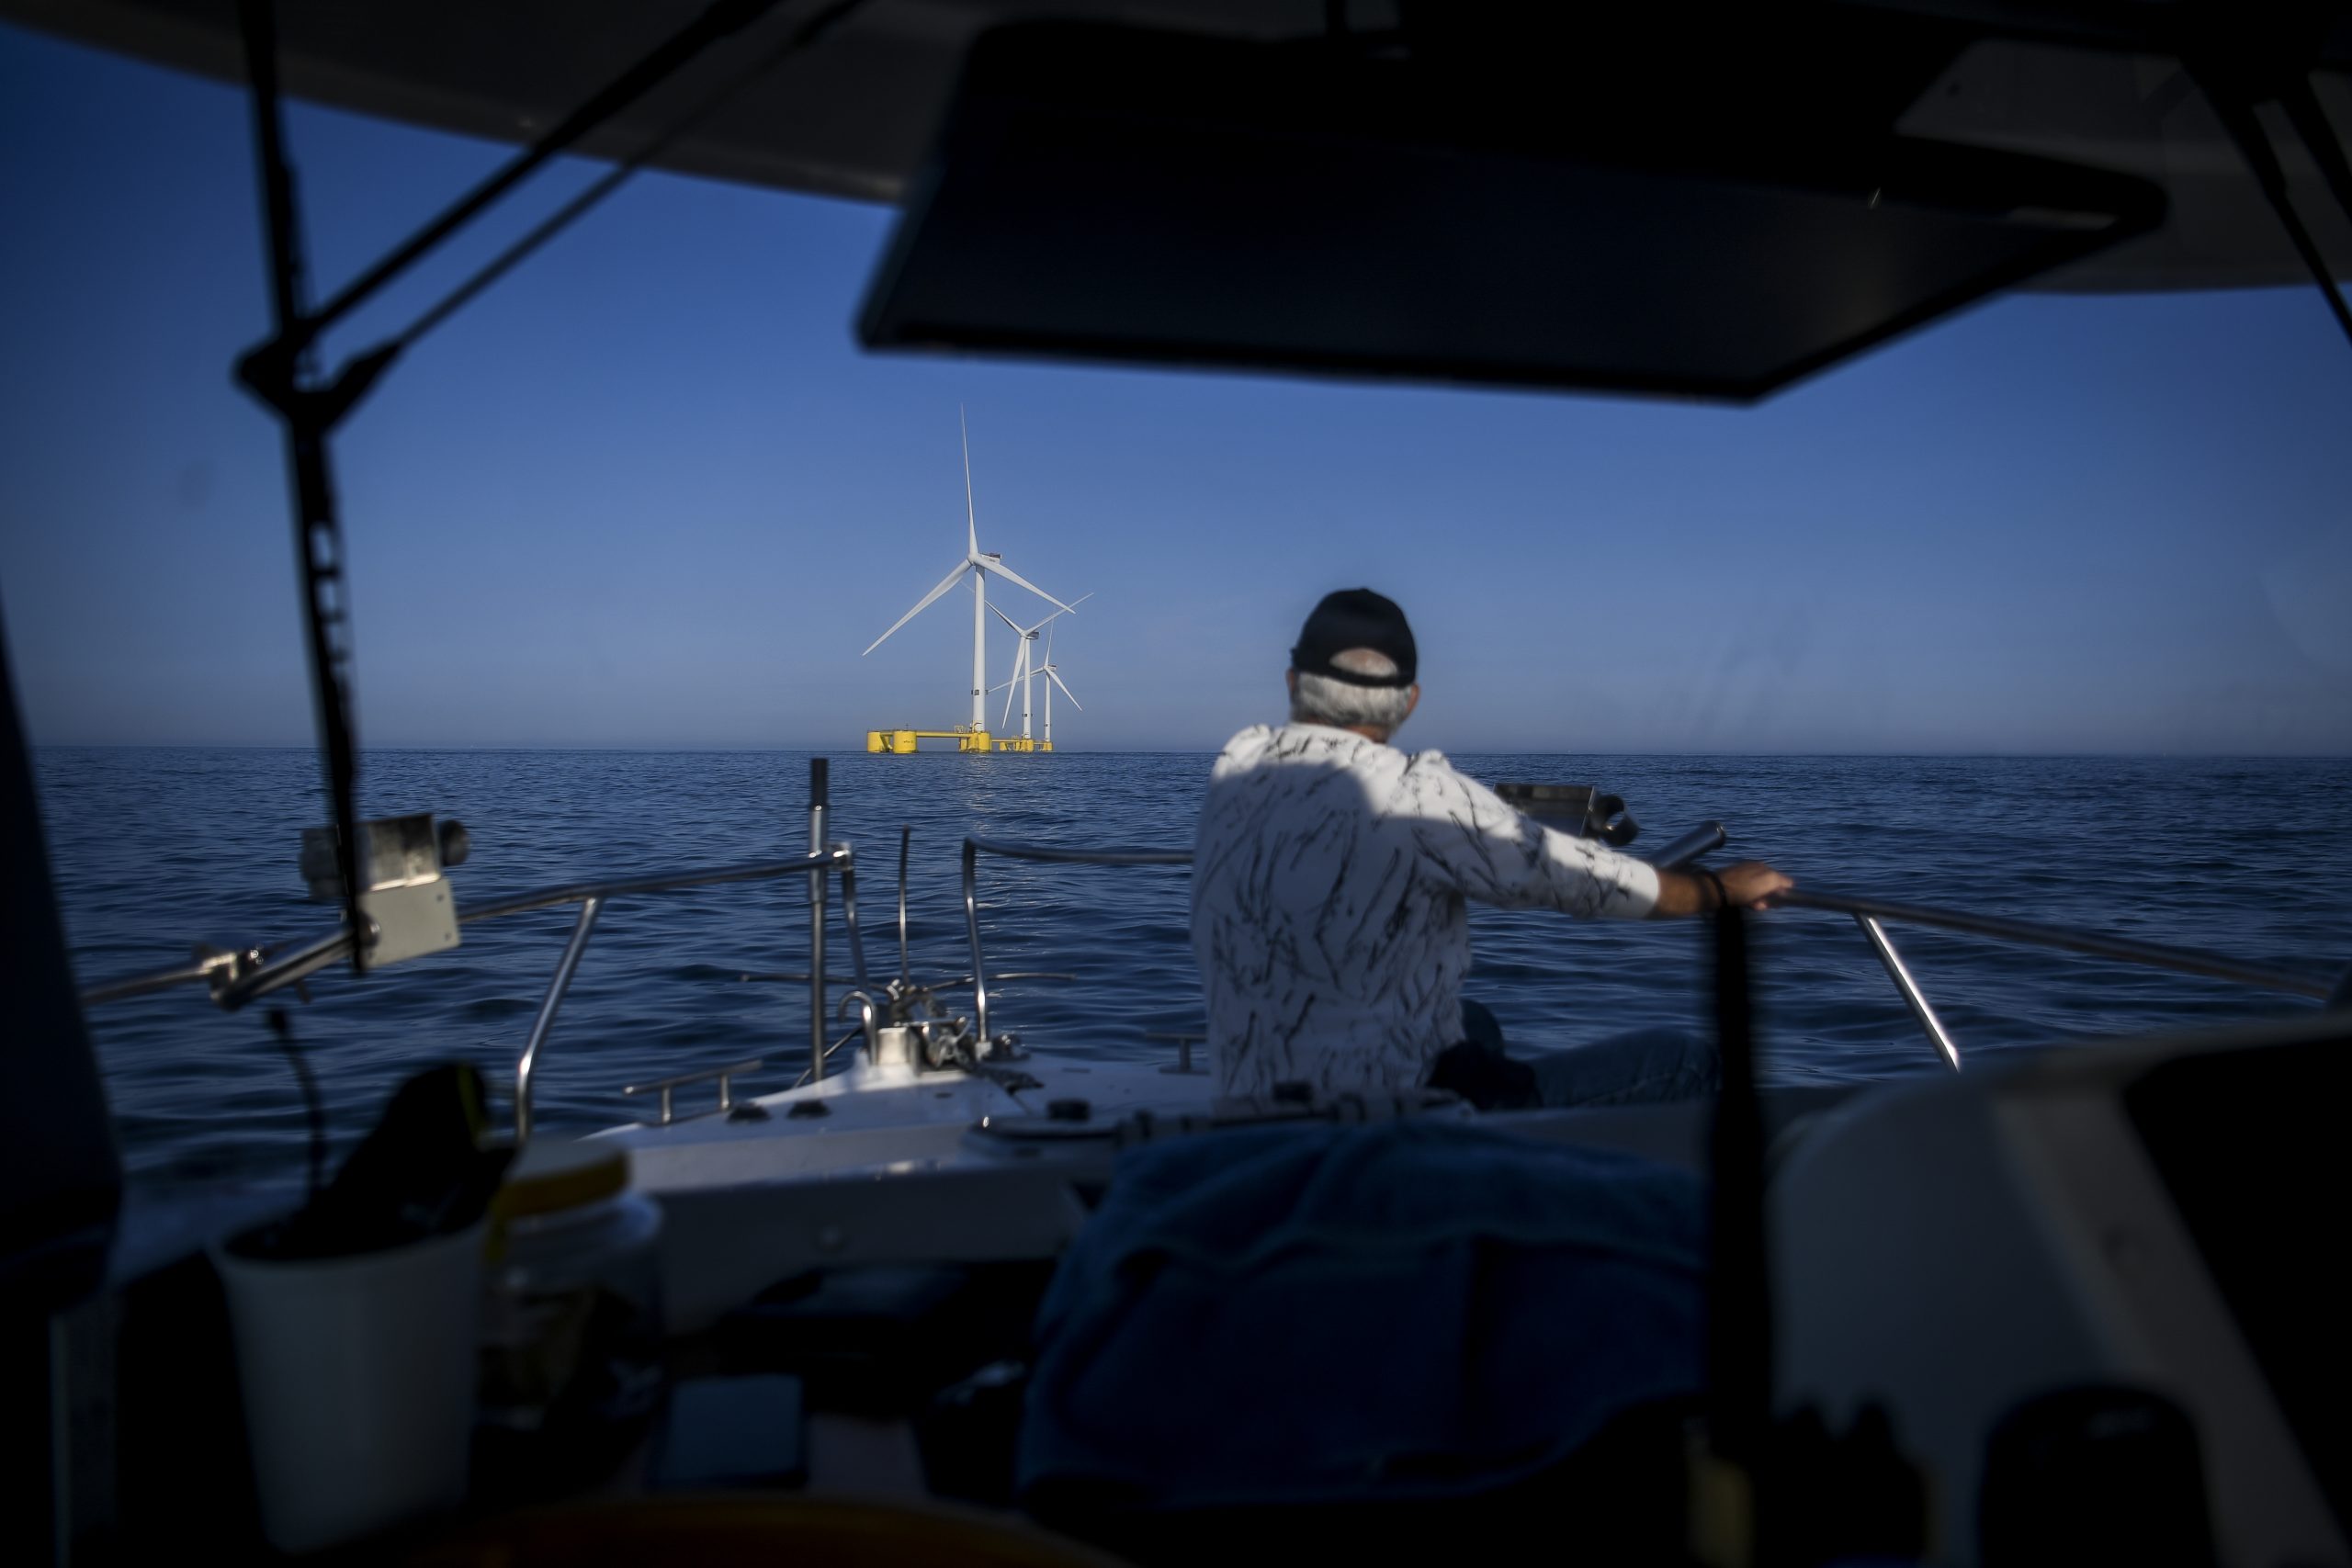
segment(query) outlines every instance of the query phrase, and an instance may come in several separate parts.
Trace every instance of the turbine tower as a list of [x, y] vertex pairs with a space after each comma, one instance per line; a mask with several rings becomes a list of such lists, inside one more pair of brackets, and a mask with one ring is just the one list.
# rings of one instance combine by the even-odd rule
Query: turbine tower
[[1071, 608], [1004, 565], [1001, 554], [979, 551], [968, 452], [968, 432], [959, 407], [959, 425], [963, 430], [963, 449], [967, 506], [967, 549], [966, 558], [862, 654], [870, 654], [898, 630], [971, 573], [975, 598], [973, 659], [970, 690], [970, 733], [986, 735], [985, 679], [986, 579], [992, 573], [1002, 577], [1068, 612]]
[[1091, 592], [1026, 628], [1015, 622], [998, 606], [989, 606], [1016, 635], [1017, 644], [1012, 677], [989, 691], [1005, 690], [1007, 694], [1002, 722], [1008, 724], [1012, 698], [1011, 688], [1020, 686], [1023, 717], [1022, 735], [1024, 739], [1032, 738], [1032, 682], [1046, 672], [1035, 661], [1032, 651], [1040, 631], [1064, 613], [1074, 613], [1076, 606], [1094, 595]]

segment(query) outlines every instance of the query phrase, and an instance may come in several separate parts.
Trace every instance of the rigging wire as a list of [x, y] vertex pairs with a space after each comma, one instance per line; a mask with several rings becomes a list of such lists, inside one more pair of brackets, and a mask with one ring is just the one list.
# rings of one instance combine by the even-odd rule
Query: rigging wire
[[732, 34], [769, 11], [778, 0], [715, 0], [695, 19], [568, 115], [560, 124], [481, 183], [300, 323], [303, 340], [312, 338], [362, 303], [546, 162], [644, 95], [717, 39]]
[[605, 199], [643, 167], [702, 124], [786, 59], [819, 39], [865, 0], [835, 0], [665, 130], [486, 264], [394, 337], [388, 346], [397, 351], [416, 342], [543, 245]]

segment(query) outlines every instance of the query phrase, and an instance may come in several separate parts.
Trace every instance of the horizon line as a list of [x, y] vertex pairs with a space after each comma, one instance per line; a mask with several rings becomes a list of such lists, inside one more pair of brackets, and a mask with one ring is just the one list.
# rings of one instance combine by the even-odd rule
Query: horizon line
[[[2173, 750], [2063, 750], [1962, 749], [1947, 750], [1623, 750], [1601, 747], [1569, 750], [1532, 750], [1520, 747], [1484, 745], [1446, 751], [1445, 755], [1595, 756], [1706, 759], [2127, 760], [2309, 761], [2352, 761], [2352, 747], [2341, 751], [2264, 751]], [[702, 743], [545, 743], [503, 744], [385, 744], [362, 748], [360, 757], [374, 753], [530, 753], [873, 755], [861, 746], [837, 748], [799, 744]], [[107, 741], [30, 741], [29, 751], [119, 750], [274, 751], [316, 753], [317, 746], [305, 742]], [[1222, 747], [1115, 747], [1064, 748], [1039, 756], [1216, 756]], [[975, 755], [943, 748], [912, 755], [936, 757]]]

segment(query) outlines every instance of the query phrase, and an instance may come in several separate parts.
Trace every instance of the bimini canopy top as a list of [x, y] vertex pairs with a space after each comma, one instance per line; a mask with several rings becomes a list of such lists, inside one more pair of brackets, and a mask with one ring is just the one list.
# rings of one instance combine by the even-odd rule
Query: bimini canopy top
[[[1665, 392], [1744, 400], [2001, 288], [2116, 291], [2279, 285], [2351, 270], [2352, 27], [2334, 6], [1962, 0], [1754, 6], [1546, 7], [1479, 0], [343, 0], [277, 7], [284, 90], [341, 107], [506, 141], [531, 141], [707, 11], [726, 18], [725, 34], [578, 141], [578, 151], [696, 175], [904, 205], [906, 216], [860, 321], [866, 343]], [[0, 0], [0, 17], [226, 80], [244, 75], [237, 0]], [[2308, 231], [2301, 254], [2278, 207]]]

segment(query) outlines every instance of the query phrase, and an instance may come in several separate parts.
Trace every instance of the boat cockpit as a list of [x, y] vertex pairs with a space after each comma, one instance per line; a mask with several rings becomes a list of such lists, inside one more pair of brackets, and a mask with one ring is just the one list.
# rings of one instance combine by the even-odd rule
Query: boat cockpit
[[[2339, 280], [2352, 267], [2352, 25], [2340, 6], [1832, 4], [1624, 13], [1373, 0], [717, 0], [717, 4], [276, 6], [267, 0], [0, 0], [1, 17], [251, 87], [276, 324], [236, 371], [285, 438], [329, 821], [302, 852], [304, 877], [339, 919], [281, 944], [209, 948], [170, 968], [76, 987], [56, 909], [26, 745], [12, 703], [0, 728], [16, 1093], [6, 1102], [6, 1240], [15, 1425], [43, 1465], [11, 1516], [41, 1520], [58, 1562], [139, 1557], [173, 1540], [298, 1553], [357, 1539], [389, 1561], [597, 1562], [761, 1550], [859, 1561], [1191, 1562], [1213, 1552], [1557, 1555], [1564, 1528], [1596, 1562], [2352, 1564], [2352, 1373], [2326, 1237], [2342, 1208], [2332, 1131], [2352, 1070], [2352, 979], [2104, 933], [1806, 887], [1781, 902], [1861, 942], [1902, 998], [1930, 1072], [1894, 1084], [1759, 1088], [1745, 916], [1716, 919], [1709, 1000], [1724, 1071], [1712, 1100], [1546, 1111], [1482, 1111], [1442, 1090], [1220, 1099], [1197, 1032], [1172, 1034], [1163, 1059], [1080, 1059], [1011, 1024], [1003, 987], [1034, 976], [990, 966], [983, 868], [1068, 863], [1182, 874], [1191, 852], [967, 839], [960, 871], [968, 970], [915, 973], [907, 944], [908, 856], [898, 845], [896, 969], [871, 963], [861, 847], [838, 840], [821, 761], [811, 775], [806, 853], [470, 898], [448, 874], [468, 858], [454, 820], [362, 818], [334, 441], [370, 390], [483, 290], [649, 167], [898, 204], [902, 217], [856, 319], [861, 342], [882, 352], [939, 351], [1751, 403], [2005, 290], [2117, 291], [2312, 282], [2352, 337]], [[559, 908], [572, 913], [512, 1072], [512, 1112], [492, 1135], [429, 1155], [421, 1129], [490, 1128], [476, 1085], [430, 1085], [315, 1190], [413, 1212], [422, 1173], [537, 1269], [583, 1270], [556, 1215], [594, 1208], [598, 1268], [636, 1270], [660, 1318], [611, 1319], [617, 1274], [526, 1331], [614, 1348], [599, 1393], [624, 1439], [588, 1454], [530, 1441], [559, 1396], [546, 1393], [501, 1450], [537, 1455], [501, 1483], [383, 1460], [447, 1382], [469, 1413], [476, 1325], [451, 1316], [447, 1343], [403, 1292], [441, 1280], [470, 1314], [482, 1235], [452, 1224], [409, 1258], [267, 1255], [267, 1215], [129, 1202], [84, 1012], [152, 990], [197, 987], [233, 1010], [306, 985], [396, 985], [458, 944], [467, 925]], [[783, 1063], [721, 1043], [708, 1061], [622, 1085], [614, 1125], [579, 1140], [533, 1125], [558, 1020], [602, 912], [693, 888], [807, 884], [805, 971], [746, 977], [808, 989], [807, 1053]], [[1906, 962], [1890, 928], [1933, 928], [2233, 981], [2317, 1005], [2218, 1030], [1971, 1056]], [[499, 171], [328, 296], [313, 301], [282, 107], [290, 95], [517, 146]], [[338, 358], [332, 333], [559, 155], [595, 158], [609, 171], [400, 328]], [[1565, 830], [1627, 841], [1631, 822], [1598, 790], [1532, 785], [1514, 798]], [[364, 1383], [382, 1404], [320, 1412], [330, 1360], [288, 1359], [370, 1333]], [[332, 1443], [351, 1441], [320, 1492], [352, 1495], [332, 1518], [294, 1496]], [[1694, 826], [1653, 860], [1687, 865], [1723, 847], [1726, 829]], [[515, 1409], [531, 1368], [484, 1359]], [[748, 1092], [761, 1072], [798, 1071], [791, 1087]]]

